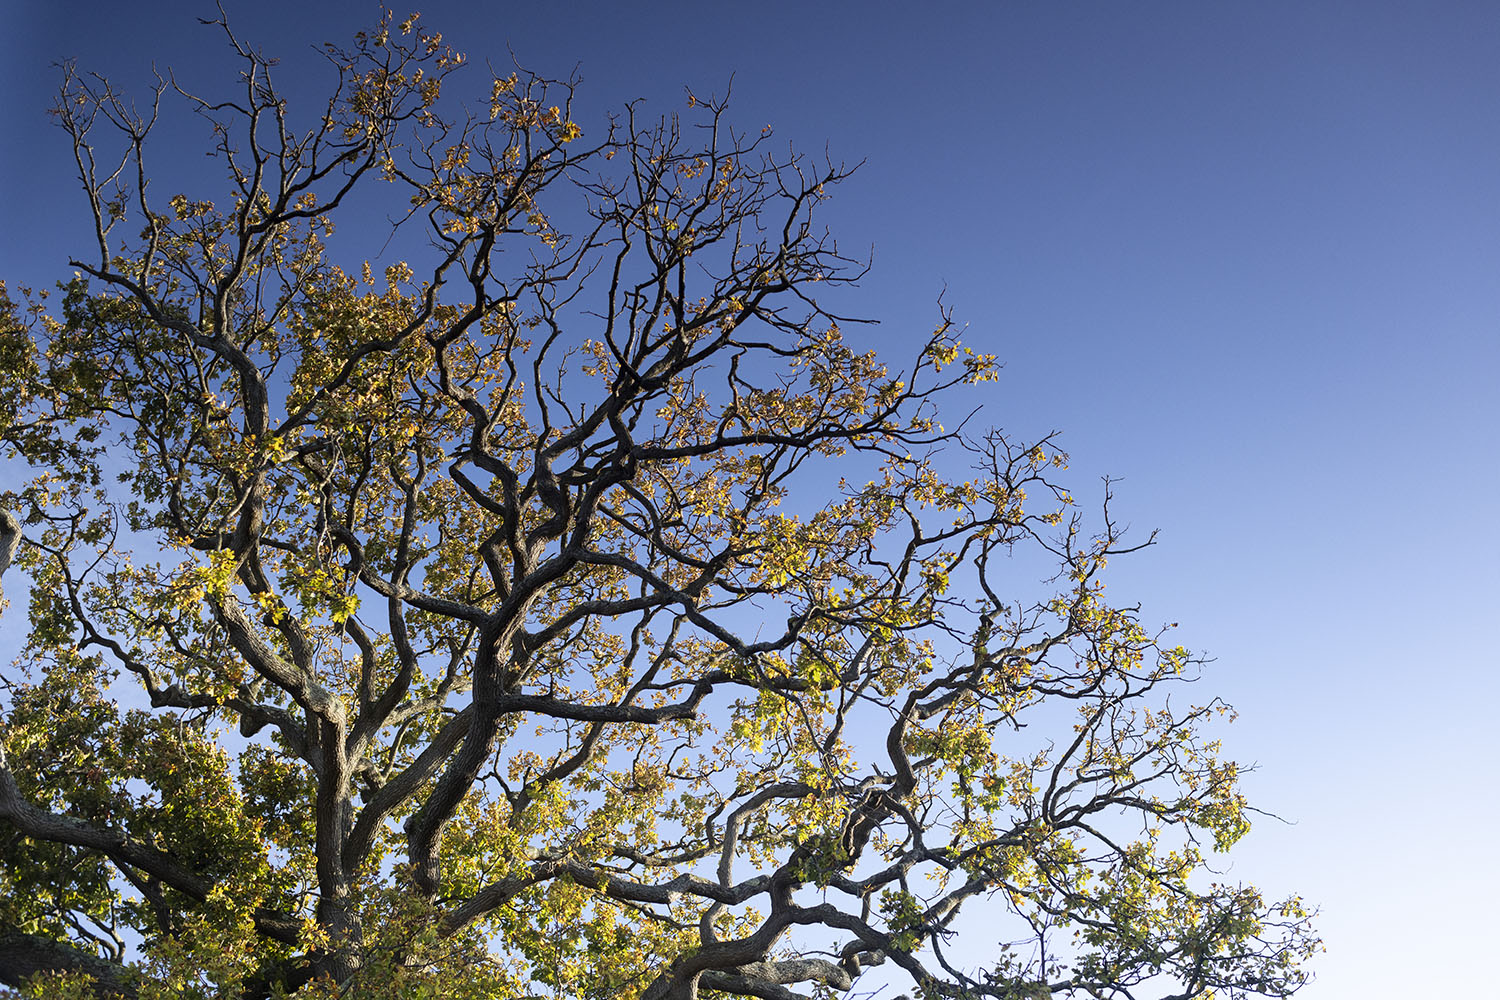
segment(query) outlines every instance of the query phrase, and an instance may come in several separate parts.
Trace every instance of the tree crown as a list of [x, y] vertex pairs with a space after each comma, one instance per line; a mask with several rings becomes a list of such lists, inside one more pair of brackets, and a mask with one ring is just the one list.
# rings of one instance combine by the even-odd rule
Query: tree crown
[[[99, 79], [68, 71], [58, 107], [94, 220], [93, 247], [57, 296], [0, 300], [0, 437], [33, 478], [5, 494], [5, 553], [31, 578], [30, 636], [7, 681], [0, 749], [0, 981], [40, 994], [466, 996], [792, 997], [847, 992], [866, 969], [882, 964], [927, 996], [1128, 996], [1147, 981], [1186, 997], [1290, 994], [1315, 943], [1299, 900], [1268, 904], [1254, 888], [1206, 883], [1202, 843], [1225, 850], [1249, 828], [1236, 768], [1201, 731], [1222, 704], [1172, 705], [1166, 692], [1197, 675], [1199, 659], [1103, 596], [1105, 562], [1131, 549], [1105, 509], [1092, 529], [1054, 477], [1065, 460], [1054, 444], [942, 425], [962, 388], [995, 378], [996, 359], [962, 346], [946, 309], [897, 366], [866, 350], [829, 303], [864, 274], [813, 218], [847, 168], [773, 150], [766, 135], [736, 132], [723, 101], [690, 98], [686, 114], [651, 120], [635, 105], [587, 132], [574, 117], [574, 85], [519, 71], [491, 76], [486, 103], [453, 112], [441, 92], [464, 60], [412, 18], [326, 49], [338, 84], [306, 124], [272, 82], [272, 63], [222, 28], [241, 70], [239, 92], [209, 100], [163, 82], [142, 113]], [[150, 131], [165, 99], [183, 99], [212, 126], [222, 193], [148, 195]], [[338, 261], [333, 222], [387, 196], [407, 262]], [[959, 914], [972, 902], [1008, 942], [979, 966], [955, 945]], [[1047, 558], [1056, 576], [1041, 595], [1016, 596], [1012, 555]]]

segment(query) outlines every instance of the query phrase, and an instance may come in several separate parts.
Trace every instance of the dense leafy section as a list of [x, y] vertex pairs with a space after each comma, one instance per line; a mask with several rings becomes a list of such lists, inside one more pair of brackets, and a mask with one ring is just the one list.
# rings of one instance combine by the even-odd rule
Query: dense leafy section
[[[70, 74], [59, 107], [95, 221], [94, 247], [57, 294], [2, 301], [0, 438], [30, 481], [0, 496], [15, 565], [30, 578], [30, 636], [5, 678], [0, 766], [0, 980], [31, 995], [692, 998], [702, 992], [782, 1000], [847, 993], [872, 966], [930, 997], [1133, 996], [1142, 984], [1181, 996], [1287, 995], [1314, 945], [1301, 906], [1208, 880], [1202, 849], [1225, 850], [1249, 827], [1235, 769], [1199, 731], [1222, 707], [1166, 698], [1199, 664], [1104, 596], [1099, 573], [1125, 547], [1107, 513], [1092, 531], [1051, 477], [1063, 463], [1054, 445], [943, 429], [943, 401], [995, 375], [995, 359], [961, 347], [945, 315], [895, 368], [860, 347], [827, 303], [862, 274], [814, 224], [813, 211], [847, 171], [780, 154], [729, 127], [722, 104], [694, 99], [685, 117], [645, 122], [634, 108], [587, 131], [574, 117], [572, 86], [517, 73], [493, 78], [486, 104], [449, 117], [441, 91], [463, 60], [409, 20], [327, 50], [339, 84], [308, 121], [273, 88], [270, 63], [225, 33], [243, 69], [240, 91], [212, 101], [163, 87], [143, 118], [101, 80]], [[148, 192], [151, 124], [164, 99], [185, 99], [211, 126], [225, 187], [213, 197]], [[407, 262], [335, 260], [335, 218], [393, 215]], [[1039, 595], [1015, 592], [1040, 556], [1057, 574]], [[959, 913], [980, 913], [988, 930], [966, 943]]]

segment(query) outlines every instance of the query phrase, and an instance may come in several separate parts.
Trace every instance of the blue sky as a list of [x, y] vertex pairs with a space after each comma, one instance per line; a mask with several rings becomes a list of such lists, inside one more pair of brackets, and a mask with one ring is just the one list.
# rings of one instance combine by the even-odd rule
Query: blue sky
[[[1080, 495], [1097, 495], [1098, 476], [1120, 477], [1115, 509], [1141, 530], [1162, 529], [1157, 548], [1116, 564], [1111, 592], [1142, 604], [1146, 621], [1181, 621], [1181, 640], [1218, 658], [1206, 682], [1243, 713], [1225, 736], [1229, 756], [1261, 766], [1248, 782], [1256, 803], [1296, 824], [1263, 820], [1234, 857], [1231, 874], [1320, 903], [1328, 948], [1306, 1000], [1372, 997], [1414, 987], [1427, 995], [1473, 995], [1486, 980], [1500, 875], [1496, 624], [1500, 462], [1500, 7], [1492, 3], [850, 3], [464, 4], [424, 4], [423, 19], [478, 62], [511, 58], [550, 76], [580, 71], [582, 106], [600, 114], [638, 96], [662, 112], [733, 82], [733, 119], [810, 151], [865, 164], [823, 215], [845, 249], [873, 252], [874, 270], [854, 303], [882, 323], [861, 335], [892, 348], [931, 326], [941, 292], [977, 347], [1005, 358], [1007, 370], [986, 398], [985, 420], [1027, 437], [1061, 429]], [[194, 21], [212, 6], [175, 0], [148, 4], [15, 4], [0, 42], [0, 276], [14, 284], [50, 284], [88, 239], [66, 144], [44, 115], [65, 56], [139, 88], [152, 62], [208, 89], [224, 79], [217, 39]], [[316, 97], [328, 82], [310, 44], [346, 38], [376, 17], [374, 5], [227, 1], [231, 19], [247, 40], [284, 59], [286, 89]], [[158, 193], [201, 168], [196, 146], [168, 162]]]

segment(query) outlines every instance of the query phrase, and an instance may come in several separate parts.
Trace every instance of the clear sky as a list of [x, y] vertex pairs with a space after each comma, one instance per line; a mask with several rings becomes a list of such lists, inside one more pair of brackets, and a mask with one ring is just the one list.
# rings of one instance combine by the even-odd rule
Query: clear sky
[[[1500, 4], [1485, 2], [1000, 3], [440, 3], [422, 5], [423, 19], [474, 59], [582, 77], [581, 105], [600, 115], [638, 96], [663, 113], [681, 105], [685, 88], [721, 94], [732, 75], [736, 122], [838, 160], [867, 161], [823, 215], [845, 249], [873, 250], [874, 269], [856, 305], [883, 322], [863, 335], [893, 347], [931, 326], [939, 293], [969, 327], [969, 342], [1008, 361], [984, 417], [1025, 437], [1061, 429], [1081, 496], [1104, 474], [1121, 478], [1115, 508], [1141, 530], [1162, 529], [1158, 547], [1114, 566], [1113, 594], [1142, 602], [1145, 621], [1181, 621], [1181, 640], [1218, 658], [1206, 682], [1243, 713], [1225, 737], [1229, 757], [1260, 764], [1247, 783], [1254, 802], [1295, 825], [1264, 818], [1235, 854], [1230, 874], [1319, 903], [1327, 948], [1305, 1000], [1395, 995], [1478, 996], [1492, 987], [1496, 897], [1500, 897], [1497, 557], [1500, 501]], [[152, 64], [205, 91], [225, 80], [219, 40], [194, 20], [212, 5], [181, 0], [133, 4], [15, 0], [0, 39], [0, 279], [48, 285], [88, 240], [66, 143], [45, 116], [65, 56], [140, 88]], [[310, 44], [347, 37], [376, 18], [374, 4], [225, 0], [244, 38], [284, 60], [287, 91], [317, 98], [328, 80]], [[170, 148], [160, 192], [202, 169], [201, 146]]]

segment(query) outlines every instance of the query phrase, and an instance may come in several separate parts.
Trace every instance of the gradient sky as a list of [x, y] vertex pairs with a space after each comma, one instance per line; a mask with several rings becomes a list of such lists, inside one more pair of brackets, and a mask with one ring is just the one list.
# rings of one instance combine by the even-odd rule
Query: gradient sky
[[[1491, 987], [1500, 851], [1496, 537], [1500, 504], [1500, 6], [1492, 2], [994, 3], [440, 3], [423, 4], [423, 20], [474, 59], [473, 93], [484, 93], [483, 60], [582, 78], [581, 107], [600, 115], [638, 96], [663, 113], [681, 106], [685, 88], [721, 93], [733, 75], [733, 120], [837, 160], [867, 162], [822, 215], [847, 251], [873, 251], [874, 271], [853, 303], [881, 323], [859, 335], [892, 347], [932, 328], [938, 294], [969, 327], [968, 342], [1007, 361], [983, 417], [1026, 438], [1061, 429], [1080, 497], [1098, 497], [1098, 476], [1119, 477], [1115, 509], [1142, 532], [1161, 528], [1158, 547], [1112, 566], [1112, 596], [1141, 602], [1146, 622], [1181, 621], [1180, 640], [1218, 659], [1204, 683], [1240, 708], [1242, 719], [1224, 733], [1228, 756], [1260, 766], [1247, 782], [1253, 802], [1290, 822], [1263, 819], [1233, 856], [1229, 875], [1320, 904], [1327, 948], [1305, 1000], [1394, 995], [1477, 996]], [[134, 4], [14, 0], [0, 43], [0, 279], [48, 286], [89, 239], [66, 140], [45, 117], [64, 57], [140, 89], [152, 63], [207, 91], [225, 81], [219, 40], [194, 20], [213, 6], [180, 0]], [[344, 40], [377, 17], [375, 5], [225, 0], [232, 22], [248, 41], [283, 59], [287, 92], [318, 99], [329, 79], [310, 44]], [[207, 172], [200, 149], [165, 131], [159, 197]]]

